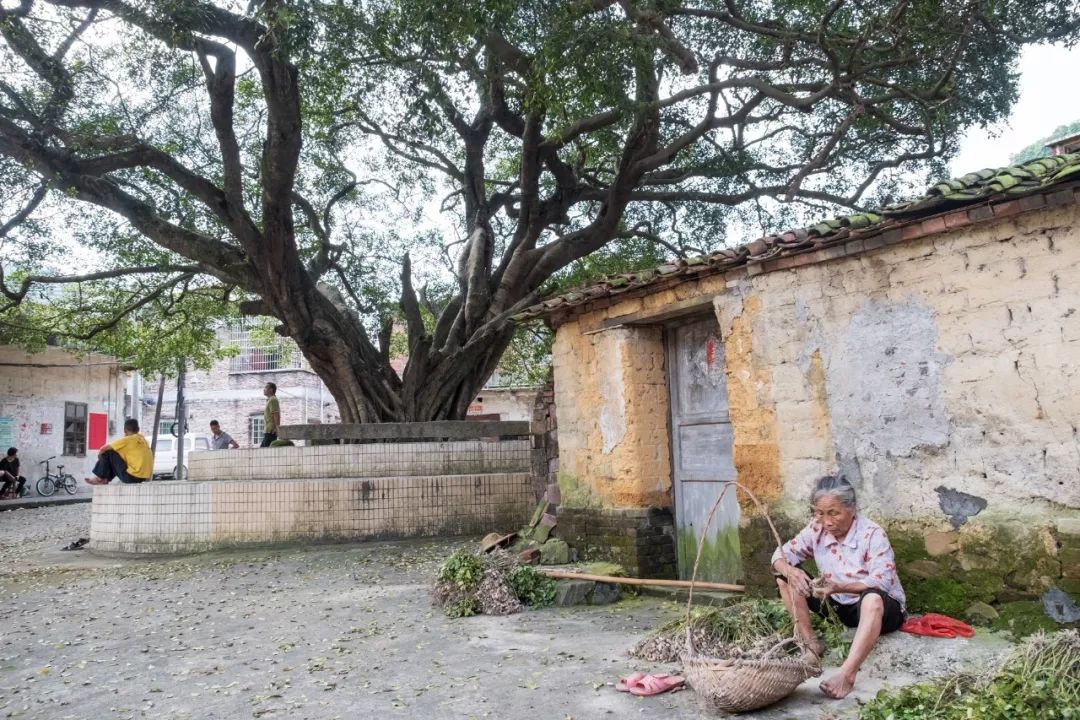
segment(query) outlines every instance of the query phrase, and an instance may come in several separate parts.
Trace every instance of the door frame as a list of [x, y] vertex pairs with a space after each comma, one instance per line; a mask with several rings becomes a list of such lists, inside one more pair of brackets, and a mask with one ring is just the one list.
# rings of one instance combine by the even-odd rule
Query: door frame
[[[711, 319], [715, 324], [717, 341], [723, 342], [719, 321], [714, 313], [710, 302], [708, 311], [683, 314], [662, 324], [665, 354], [666, 382], [668, 390], [668, 428], [669, 460], [672, 490], [673, 525], [677, 537], [679, 529], [679, 501], [678, 454], [681, 450], [675, 426], [675, 413], [679, 399], [677, 359], [677, 329]], [[728, 425], [732, 425], [729, 407], [725, 414], [725, 420]], [[677, 573], [682, 576], [683, 567], [677, 567]], [[726, 377], [723, 390], [727, 392]], [[677, 566], [680, 559], [676, 553]], [[730, 502], [731, 498], [725, 498], [725, 502]], [[726, 366], [726, 352], [724, 358]]]

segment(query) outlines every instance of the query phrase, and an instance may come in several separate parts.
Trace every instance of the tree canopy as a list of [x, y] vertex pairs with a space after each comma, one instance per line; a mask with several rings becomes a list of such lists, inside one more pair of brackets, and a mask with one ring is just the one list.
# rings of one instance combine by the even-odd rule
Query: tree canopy
[[[685, 0], [359, 0], [348, 2], [261, 0], [0, 0], [0, 181], [5, 189], [0, 223], [1, 317], [34, 319], [25, 306], [40, 286], [63, 288], [47, 298], [68, 312], [46, 314], [54, 332], [113, 338], [131, 317], [160, 329], [185, 313], [198, 329], [229, 308], [274, 319], [327, 384], [345, 421], [418, 420], [461, 417], [514, 335], [512, 317], [576, 264], [613, 244], [642, 241], [675, 254], [702, 250], [725, 241], [726, 228], [781, 224], [795, 202], [854, 207], [888, 200], [912, 173], [938, 173], [964, 128], [1003, 119], [1016, 97], [1015, 59], [1024, 43], [1077, 39], [1078, 4], [1029, 0]], [[409, 362], [400, 376], [389, 364], [394, 315], [405, 322]], [[72, 262], [72, 245], [84, 249], [83, 260]]]

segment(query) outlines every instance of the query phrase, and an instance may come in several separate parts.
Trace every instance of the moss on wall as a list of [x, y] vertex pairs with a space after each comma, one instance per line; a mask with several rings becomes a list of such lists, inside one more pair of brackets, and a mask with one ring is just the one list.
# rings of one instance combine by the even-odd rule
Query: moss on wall
[[[712, 539], [706, 539], [701, 548], [701, 557], [697, 577], [700, 581], [731, 582], [741, 577], [740, 537], [738, 527], [728, 527], [716, 533]], [[689, 528], [680, 528], [676, 534], [676, 539], [679, 562], [679, 575], [687, 579], [691, 577], [695, 560], [699, 549], [699, 543], [693, 530]]]
[[[1015, 634], [1028, 634], [1036, 629], [1059, 627], [1045, 616], [1039, 598], [1051, 585], [1074, 592], [1057, 554], [1057, 546], [1047, 528], [1034, 528], [1020, 532], [996, 524], [971, 522], [958, 532], [942, 531], [936, 521], [884, 523], [895, 554], [898, 572], [907, 597], [907, 609], [913, 613], [937, 612], [966, 619], [968, 609], [976, 602], [992, 604], [1002, 613], [993, 626], [1012, 629]], [[768, 561], [776, 544], [762, 517], [745, 520], [740, 532], [744, 575], [748, 593], [771, 595], [776, 591]], [[802, 526], [802, 521], [778, 514], [773, 519], [785, 541]]]
[[560, 503], [561, 507], [580, 508], [592, 508], [601, 506], [599, 500], [594, 494], [590, 485], [570, 473], [560, 472], [558, 476], [558, 480], [560, 495]]

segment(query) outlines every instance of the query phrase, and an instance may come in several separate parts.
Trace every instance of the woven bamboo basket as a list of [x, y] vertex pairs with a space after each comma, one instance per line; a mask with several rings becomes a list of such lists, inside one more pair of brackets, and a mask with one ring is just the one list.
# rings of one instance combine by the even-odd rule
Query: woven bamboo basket
[[[686, 651], [682, 657], [683, 672], [691, 687], [721, 710], [734, 713], [750, 711], [770, 705], [788, 696], [805, 680], [822, 674], [820, 665], [787, 655], [787, 646], [793, 644], [801, 646], [796, 625], [794, 637], [783, 640], [758, 657], [748, 658], [715, 658], [699, 654], [694, 647], [690, 621], [695, 583], [704, 543], [700, 541], [693, 571], [687, 606]], [[710, 511], [703, 532], [707, 532], [716, 511], [728, 490], [732, 488], [741, 489], [749, 496], [766, 518], [778, 546], [782, 545], [782, 540], [761, 503], [746, 487], [728, 480]]]

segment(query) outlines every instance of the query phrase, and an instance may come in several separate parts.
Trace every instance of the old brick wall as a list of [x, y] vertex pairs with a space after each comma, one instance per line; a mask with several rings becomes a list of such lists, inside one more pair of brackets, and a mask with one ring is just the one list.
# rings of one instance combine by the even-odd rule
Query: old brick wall
[[[1080, 517], [1080, 282], [1080, 207], [1074, 203], [946, 230], [944, 224], [920, 238], [880, 237], [789, 259], [787, 266], [750, 267], [620, 302], [605, 300], [557, 328], [555, 379], [560, 418], [561, 480], [598, 507], [645, 507], [656, 503], [646, 472], [636, 472], [638, 496], [611, 492], [623, 458], [668, 458], [666, 431], [652, 448], [634, 422], [667, 423], [667, 398], [657, 371], [655, 394], [636, 388], [623, 358], [648, 356], [662, 369], [663, 351], [660, 329], [603, 329], [603, 321], [698, 296], [712, 296], [724, 346], [738, 477], [766, 499], [784, 527], [805, 521], [808, 490], [819, 475], [842, 471], [857, 485], [863, 510], [891, 528], [908, 583], [944, 593], [958, 586], [977, 587], [979, 598], [1032, 597], [1038, 590], [1068, 581], [1051, 528], [1057, 519]], [[764, 538], [743, 538], [744, 549], [762, 556]], [[670, 486], [670, 474], [657, 469], [664, 493]], [[604, 415], [624, 421], [614, 434]], [[951, 538], [943, 550], [933, 545], [938, 535]]]

